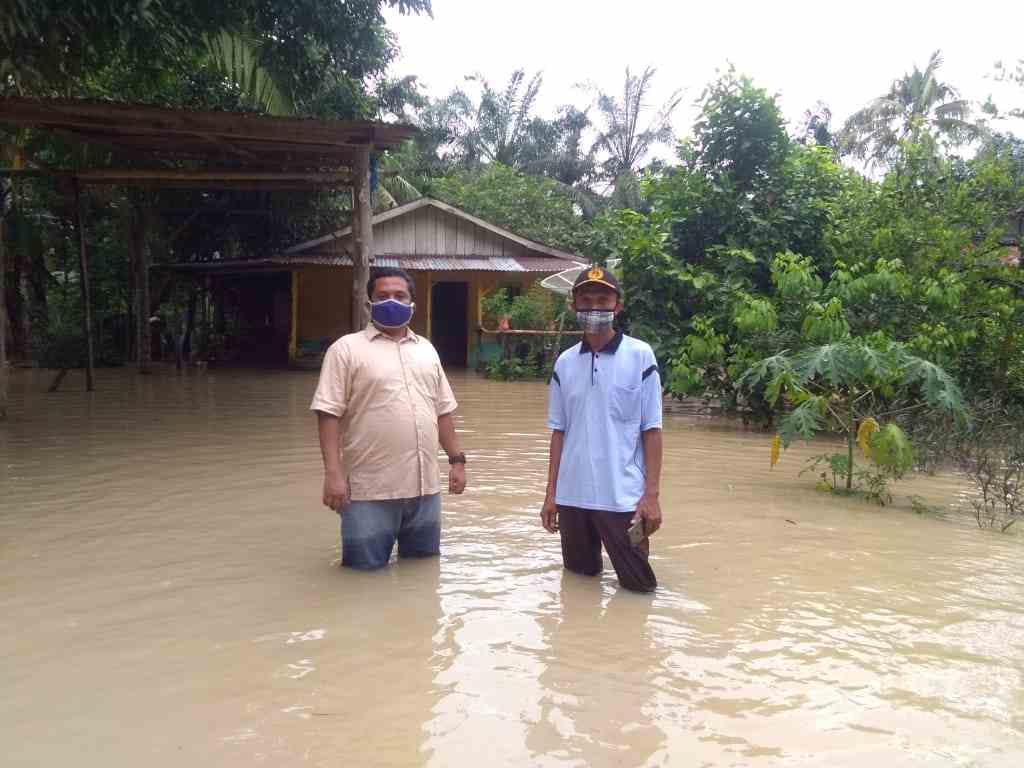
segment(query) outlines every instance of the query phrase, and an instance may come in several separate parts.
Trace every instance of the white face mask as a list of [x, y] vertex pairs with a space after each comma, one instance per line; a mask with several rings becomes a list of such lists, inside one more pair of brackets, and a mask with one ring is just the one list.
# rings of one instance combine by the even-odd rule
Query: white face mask
[[614, 310], [577, 310], [576, 315], [578, 324], [584, 332], [594, 333], [599, 332], [609, 327], [614, 323], [615, 315]]

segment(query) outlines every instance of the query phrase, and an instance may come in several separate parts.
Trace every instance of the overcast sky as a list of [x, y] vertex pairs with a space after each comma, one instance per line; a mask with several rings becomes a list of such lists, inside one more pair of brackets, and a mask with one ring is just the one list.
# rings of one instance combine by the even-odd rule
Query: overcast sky
[[1024, 106], [1024, 91], [991, 81], [995, 60], [1014, 61], [1023, 56], [1024, 3], [1019, 0], [960, 2], [890, 2], [831, 3], [827, 0], [771, 2], [652, 0], [525, 0], [498, 2], [491, 0], [433, 0], [434, 19], [388, 13], [389, 27], [397, 34], [402, 53], [391, 69], [393, 75], [416, 74], [429, 95], [440, 96], [463, 84], [465, 75], [479, 71], [497, 87], [518, 67], [545, 73], [538, 111], [548, 117], [565, 102], [585, 106], [589, 97], [574, 86], [590, 79], [608, 91], [621, 91], [625, 66], [641, 71], [648, 64], [658, 68], [651, 102], [659, 104], [677, 88], [684, 88], [684, 100], [673, 122], [678, 136], [688, 135], [695, 113], [692, 104], [718, 69], [731, 62], [760, 86], [778, 94], [786, 117], [797, 124], [805, 110], [823, 99], [833, 111], [835, 125], [873, 97], [884, 92], [891, 81], [916, 65], [924, 67], [932, 50], [941, 49], [944, 59], [941, 77], [959, 88], [965, 98], [983, 100], [991, 93], [1002, 107]]

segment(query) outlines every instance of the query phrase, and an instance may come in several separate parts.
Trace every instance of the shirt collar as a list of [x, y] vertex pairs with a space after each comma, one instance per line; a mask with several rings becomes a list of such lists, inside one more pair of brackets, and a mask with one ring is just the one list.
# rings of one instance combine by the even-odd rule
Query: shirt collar
[[[622, 341], [623, 335], [622, 331], [617, 331], [613, 338], [598, 352], [600, 353], [615, 354]], [[585, 337], [581, 340], [580, 354], [589, 353], [594, 353]]]
[[[381, 336], [385, 336], [384, 332], [378, 328], [371, 322], [367, 326], [364, 332], [369, 340], [372, 341]], [[401, 339], [401, 342], [409, 341], [418, 342], [419, 338], [411, 328], [407, 328], [407, 334], [405, 338]]]

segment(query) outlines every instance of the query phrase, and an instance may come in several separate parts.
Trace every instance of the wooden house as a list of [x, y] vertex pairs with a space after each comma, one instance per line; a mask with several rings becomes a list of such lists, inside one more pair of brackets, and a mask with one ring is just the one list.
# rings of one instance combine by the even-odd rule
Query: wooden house
[[[473, 366], [498, 350], [495, 338], [480, 333], [483, 321], [480, 301], [491, 291], [507, 287], [514, 294], [525, 291], [542, 278], [585, 262], [582, 256], [541, 244], [434, 199], [423, 198], [373, 216], [371, 267], [399, 267], [409, 272], [416, 282], [416, 310], [411, 327], [432, 341], [446, 366]], [[315, 364], [330, 343], [352, 330], [352, 231], [349, 227], [295, 246], [277, 257], [194, 264], [220, 286], [219, 295], [233, 294], [237, 333], [237, 360], [269, 364]]]

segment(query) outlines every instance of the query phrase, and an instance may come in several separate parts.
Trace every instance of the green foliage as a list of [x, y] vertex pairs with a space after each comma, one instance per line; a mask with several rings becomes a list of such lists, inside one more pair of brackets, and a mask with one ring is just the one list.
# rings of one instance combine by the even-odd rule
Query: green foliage
[[785, 158], [789, 139], [783, 127], [783, 118], [775, 98], [762, 89], [756, 88], [749, 78], [737, 75], [731, 67], [725, 74], [708, 86], [701, 98], [702, 112], [694, 126], [694, 136], [697, 148], [695, 167], [707, 177], [724, 181], [742, 191], [755, 188], [777, 171]]
[[523, 360], [517, 357], [512, 358], [493, 360], [486, 363], [485, 368], [485, 374], [488, 378], [501, 381], [513, 381], [529, 379], [546, 378], [544, 365], [534, 359]]
[[527, 176], [499, 163], [492, 163], [477, 171], [460, 171], [435, 181], [428, 190], [431, 194], [467, 212], [541, 243], [575, 252], [582, 251], [587, 242], [589, 227], [559, 185], [552, 181]]
[[222, 31], [208, 37], [207, 44], [213, 68], [228, 81], [238, 86], [240, 105], [266, 114], [287, 115], [295, 113], [295, 105], [289, 93], [283, 89], [273, 76], [260, 62], [265, 45], [247, 35]]
[[800, 475], [813, 472], [818, 476], [819, 480], [817, 486], [819, 490], [840, 491], [845, 484], [845, 480], [850, 474], [850, 464], [848, 456], [844, 453], [830, 453], [817, 455], [808, 459]]
[[871, 448], [870, 456], [873, 462], [898, 477], [911, 469], [915, 463], [915, 452], [907, 436], [897, 424], [891, 423], [886, 425], [873, 435], [870, 442]]
[[[0, 82], [18, 93], [67, 95], [69, 87], [81, 95], [89, 77], [114, 63], [129, 78], [138, 97], [143, 89], [158, 90], [165, 77], [187, 79], [195, 64], [196, 53], [205, 49], [210, 36], [246, 31], [261, 49], [260, 64], [275, 75], [306, 113], [330, 114], [341, 101], [353, 102], [345, 93], [355, 94], [358, 101], [367, 96], [363, 83], [366, 78], [382, 74], [398, 48], [383, 24], [382, 7], [391, 5], [406, 13], [430, 13], [430, 0], [350, 0], [342, 4], [329, 0], [277, 0], [273, 3], [249, 1], [214, 3], [198, 0], [15, 0], [13, 13], [5, 12], [0, 31]], [[124, 91], [110, 94], [123, 99]]]
[[737, 330], [742, 333], [768, 332], [776, 330], [778, 323], [778, 316], [774, 305], [768, 299], [748, 297], [735, 309], [733, 321]]
[[534, 286], [524, 294], [513, 297], [509, 295], [508, 289], [502, 288], [487, 294], [482, 300], [481, 305], [484, 321], [492, 328], [497, 327], [502, 317], [508, 317], [513, 330], [544, 330], [556, 322], [565, 310], [565, 302], [559, 297], [538, 286]]
[[[971, 162], [948, 158], [926, 130], [917, 144], [904, 142], [890, 155], [891, 171], [880, 181], [870, 181], [842, 168], [831, 149], [786, 141], [774, 98], [730, 72], [707, 90], [694, 140], [681, 148], [679, 165], [644, 182], [648, 212], [622, 212], [594, 225], [604, 252], [623, 258], [627, 319], [634, 332], [649, 340], [670, 374], [666, 382], [672, 395], [717, 398], [722, 404], [765, 412], [764, 385], [740, 388], [740, 378], [750, 366], [781, 351], [823, 347], [855, 337], [870, 343], [857, 353], [879, 378], [888, 364], [884, 351], [894, 342], [921, 360], [910, 373], [938, 407], [952, 408], [956, 403], [939, 401], [951, 391], [926, 364], [934, 365], [963, 387], [979, 393], [999, 391], [1024, 403], [1024, 273], [1001, 259], [1009, 223], [1024, 206], [1024, 150], [1005, 140], [993, 141]], [[888, 398], [901, 384], [890, 375], [878, 394]], [[714, 336], [713, 355], [700, 343]]]
[[[830, 457], [833, 476], [844, 480], [847, 492], [856, 490], [855, 480], [864, 486], [869, 497], [879, 503], [887, 503], [886, 482], [901, 477], [915, 465], [915, 453], [908, 437], [897, 423], [887, 423], [879, 429], [875, 418], [892, 417], [901, 412], [919, 411], [927, 407], [965, 424], [969, 419], [957, 383], [942, 369], [909, 353], [903, 345], [853, 338], [847, 338], [794, 353], [780, 353], [764, 359], [747, 370], [739, 382], [742, 388], [759, 390], [773, 407], [784, 401], [793, 407], [781, 420], [778, 431], [783, 446], [787, 447], [796, 439], [810, 440], [820, 431], [838, 432], [845, 437], [848, 449], [842, 468]], [[854, 460], [854, 447], [865, 419], [871, 422], [868, 457], [874, 466], [857, 473]]]
[[[486, 295], [481, 302], [485, 326], [496, 329], [502, 317], [507, 317], [513, 330], [552, 330], [561, 327], [574, 327], [575, 321], [562, 297], [535, 285], [524, 294], [511, 298], [507, 289], [499, 289]], [[503, 358], [485, 363], [484, 372], [489, 378], [507, 381], [536, 378], [549, 378], [553, 369], [553, 363], [560, 350], [554, 347], [555, 336], [516, 336], [503, 338], [504, 348]], [[563, 342], [569, 341], [571, 337], [565, 336]]]
[[[353, 118], [397, 114], [415, 96], [411, 80], [392, 81], [383, 74], [398, 49], [385, 25], [382, 10], [388, 6], [410, 13], [430, 12], [429, 0], [288, 0], [209, 3], [190, 0], [43, 0], [34, 4], [18, 0], [0, 12], [0, 96], [64, 97], [139, 101], [169, 106]], [[126, 353], [128, 338], [128, 262], [126, 229], [136, 210], [161, 211], [149, 220], [148, 235], [153, 262], [266, 255], [337, 228], [347, 213], [347, 194], [323, 193], [164, 190], [146, 194], [93, 186], [84, 194], [98, 360], [114, 362]], [[49, 180], [18, 180], [10, 183], [24, 222], [16, 234], [13, 285], [19, 285], [26, 269], [39, 299], [31, 308], [33, 343], [18, 341], [16, 351], [55, 364], [72, 359], [79, 313], [74, 216], [62, 194]], [[84, 150], [48, 133], [7, 128], [4, 132], [4, 166], [20, 164], [26, 154], [59, 168], [102, 167], [112, 159], [107, 148], [93, 145]], [[231, 216], [230, 211], [265, 212], [263, 216]]]
[[486, 294], [481, 301], [481, 310], [484, 323], [493, 328], [497, 326], [501, 318], [510, 316], [511, 312], [511, 298], [507, 289], [499, 289]]
[[672, 142], [671, 118], [682, 99], [679, 88], [647, 119], [643, 114], [648, 111], [647, 98], [650, 92], [655, 72], [654, 68], [648, 66], [641, 74], [633, 74], [627, 66], [620, 98], [592, 85], [590, 89], [594, 96], [595, 106], [603, 124], [589, 155], [602, 158], [596, 169], [595, 181], [603, 182], [610, 191], [608, 196], [611, 207], [618, 209], [638, 209], [641, 205], [642, 191], [639, 174], [642, 163], [654, 146]]
[[913, 71], [894, 81], [887, 93], [875, 99], [848, 119], [843, 131], [841, 143], [848, 152], [861, 159], [868, 158], [880, 164], [891, 163], [898, 154], [900, 142], [919, 142], [925, 137], [944, 140], [955, 145], [976, 137], [981, 132], [977, 124], [971, 122], [971, 108], [969, 102], [961, 98], [956, 88], [938, 79], [938, 71], [942, 64], [940, 51], [935, 51], [923, 71], [914, 66]]

